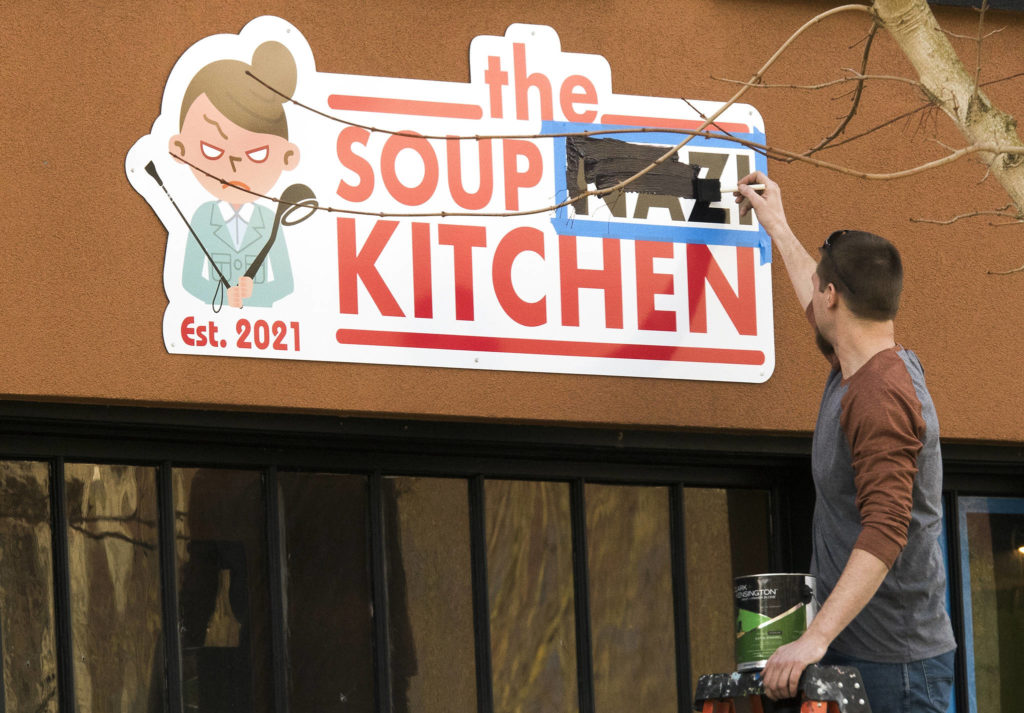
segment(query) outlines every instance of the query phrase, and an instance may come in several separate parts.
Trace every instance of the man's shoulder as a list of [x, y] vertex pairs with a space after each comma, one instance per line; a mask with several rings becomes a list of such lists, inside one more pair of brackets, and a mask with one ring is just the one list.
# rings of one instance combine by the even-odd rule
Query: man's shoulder
[[922, 415], [922, 401], [917, 386], [920, 365], [914, 353], [898, 345], [876, 354], [847, 381], [842, 407], [842, 420], [849, 429], [857, 424], [872, 423], [896, 423], [908, 420], [913, 423], [916, 431]]
[[850, 387], [859, 390], [870, 390], [911, 386], [916, 372], [924, 373], [919, 360], [914, 352], [898, 344], [893, 347], [882, 350], [869, 359], [854, 375], [847, 380]]

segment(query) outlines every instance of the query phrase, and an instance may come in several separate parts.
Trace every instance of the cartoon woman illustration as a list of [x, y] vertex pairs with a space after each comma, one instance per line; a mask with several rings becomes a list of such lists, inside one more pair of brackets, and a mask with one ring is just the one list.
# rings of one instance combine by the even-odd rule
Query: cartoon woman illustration
[[269, 307], [293, 291], [294, 285], [288, 250], [280, 236], [266, 249], [274, 225], [274, 212], [256, 202], [258, 195], [267, 195], [284, 172], [296, 168], [300, 157], [299, 148], [288, 140], [288, 127], [283, 105], [286, 99], [254, 79], [247, 71], [289, 97], [296, 87], [297, 72], [294, 58], [284, 45], [271, 41], [257, 46], [250, 65], [238, 60], [218, 60], [203, 67], [190, 82], [183, 97], [178, 134], [171, 137], [168, 144], [171, 154], [188, 162], [197, 181], [214, 199], [197, 208], [190, 223], [196, 239], [187, 241], [181, 281], [188, 292], [207, 302], [223, 286], [222, 276], [230, 285], [225, 293], [228, 305], [234, 307], [245, 305]]

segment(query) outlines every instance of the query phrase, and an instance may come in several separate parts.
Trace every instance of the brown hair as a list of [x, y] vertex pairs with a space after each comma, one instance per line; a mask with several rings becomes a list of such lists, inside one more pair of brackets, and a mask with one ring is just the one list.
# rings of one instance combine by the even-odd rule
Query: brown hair
[[254, 51], [251, 65], [237, 60], [217, 60], [199, 70], [188, 86], [183, 98], [179, 122], [180, 128], [190, 107], [199, 96], [206, 94], [213, 105], [228, 119], [244, 129], [258, 133], [271, 134], [288, 139], [287, 121], [283, 107], [286, 97], [271, 90], [245, 73], [250, 73], [289, 98], [295, 90], [297, 71], [294, 59], [288, 49], [280, 43], [271, 41], [262, 44]]
[[842, 296], [853, 314], [864, 319], [882, 321], [893, 319], [898, 311], [903, 282], [903, 268], [899, 252], [893, 244], [881, 236], [866, 231], [844, 230], [832, 233], [819, 250], [822, 258], [818, 263], [817, 272], [821, 291], [831, 282]]

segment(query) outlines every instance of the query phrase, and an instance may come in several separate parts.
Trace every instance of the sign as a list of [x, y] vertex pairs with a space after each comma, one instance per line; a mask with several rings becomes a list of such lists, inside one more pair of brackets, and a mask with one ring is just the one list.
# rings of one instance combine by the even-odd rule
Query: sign
[[668, 378], [763, 382], [775, 368], [769, 239], [749, 215], [741, 219], [730, 196], [721, 201], [714, 178], [726, 186], [767, 162], [749, 144], [764, 144], [763, 120], [750, 105], [732, 105], [701, 135], [623, 190], [597, 195], [670, 151], [721, 107], [717, 103], [615, 94], [608, 62], [602, 56], [562, 52], [556, 31], [544, 26], [512, 24], [503, 36], [477, 36], [470, 45], [470, 80], [467, 84], [317, 72], [311, 48], [297, 29], [281, 19], [261, 16], [236, 35], [215, 35], [199, 41], [178, 60], [166, 83], [160, 114], [125, 159], [129, 181], [153, 208], [168, 232], [163, 277], [168, 304], [162, 326], [169, 353]]

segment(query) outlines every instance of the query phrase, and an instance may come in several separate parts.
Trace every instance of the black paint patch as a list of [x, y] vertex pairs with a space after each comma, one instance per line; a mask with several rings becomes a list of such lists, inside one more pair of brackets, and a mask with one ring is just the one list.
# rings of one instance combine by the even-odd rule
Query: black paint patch
[[[576, 198], [586, 191], [588, 184], [592, 184], [599, 190], [610, 188], [640, 172], [661, 157], [667, 151], [664, 147], [632, 143], [614, 139], [598, 139], [587, 137], [568, 137], [566, 141], [566, 182], [570, 198]], [[721, 188], [719, 179], [700, 179], [700, 165], [681, 163], [676, 154], [628, 184], [624, 190], [629, 192], [697, 200], [691, 221], [726, 223], [727, 219], [725, 209], [710, 208], [709, 203], [721, 201]], [[579, 213], [587, 213], [587, 199], [583, 196], [574, 205]]]

